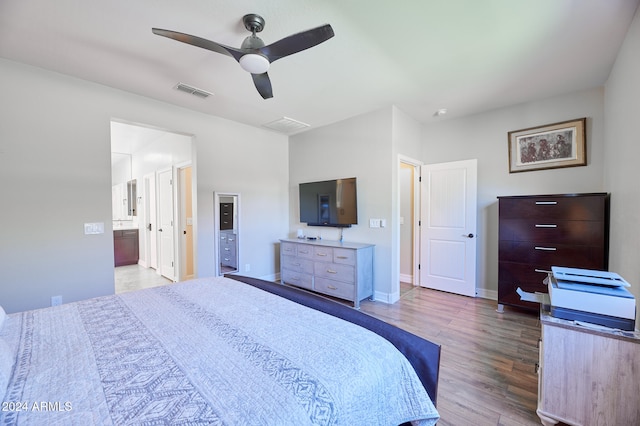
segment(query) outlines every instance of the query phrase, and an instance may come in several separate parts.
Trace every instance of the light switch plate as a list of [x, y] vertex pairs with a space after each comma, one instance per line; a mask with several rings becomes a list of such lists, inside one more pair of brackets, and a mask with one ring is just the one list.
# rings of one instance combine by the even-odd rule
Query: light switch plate
[[104, 225], [103, 221], [98, 223], [85, 223], [84, 226], [84, 233], [85, 235], [98, 234], [104, 234]]

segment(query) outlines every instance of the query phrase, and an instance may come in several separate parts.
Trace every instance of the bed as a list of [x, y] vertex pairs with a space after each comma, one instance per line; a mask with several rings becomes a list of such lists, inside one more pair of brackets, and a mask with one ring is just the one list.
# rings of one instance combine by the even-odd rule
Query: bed
[[0, 316], [0, 420], [2, 424], [39, 425], [155, 425], [164, 424], [217, 425], [385, 425], [402, 424], [431, 425], [437, 423], [436, 397], [440, 347], [343, 305], [273, 283], [246, 277], [216, 277], [65, 304], [60, 306]]

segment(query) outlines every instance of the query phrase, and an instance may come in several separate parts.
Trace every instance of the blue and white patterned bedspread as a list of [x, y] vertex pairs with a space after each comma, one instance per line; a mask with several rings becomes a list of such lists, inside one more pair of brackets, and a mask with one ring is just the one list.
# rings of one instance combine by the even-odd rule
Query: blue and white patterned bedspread
[[0, 332], [0, 350], [6, 350], [14, 361], [12, 366], [1, 366], [8, 381], [0, 413], [2, 424], [39, 425], [176, 425], [392, 425], [410, 421], [422, 425], [435, 424], [439, 415], [408, 361], [387, 341], [365, 329], [239, 282], [223, 278], [206, 278], [168, 286], [67, 304], [56, 307], [8, 315]]

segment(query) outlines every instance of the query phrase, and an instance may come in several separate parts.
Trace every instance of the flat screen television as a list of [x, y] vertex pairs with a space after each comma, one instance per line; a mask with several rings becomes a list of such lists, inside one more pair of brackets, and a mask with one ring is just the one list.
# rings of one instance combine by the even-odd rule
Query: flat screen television
[[300, 222], [306, 223], [311, 226], [349, 227], [358, 223], [357, 216], [357, 190], [356, 178], [350, 178], [304, 183], [299, 183], [300, 217]]

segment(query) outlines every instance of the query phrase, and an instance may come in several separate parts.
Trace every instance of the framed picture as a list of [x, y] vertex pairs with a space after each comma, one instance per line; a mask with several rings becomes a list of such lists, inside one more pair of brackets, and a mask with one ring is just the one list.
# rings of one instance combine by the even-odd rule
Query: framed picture
[[512, 173], [546, 169], [581, 166], [586, 166], [586, 136], [585, 132], [586, 118], [572, 120], [531, 128], [508, 132], [509, 156], [509, 172]]

